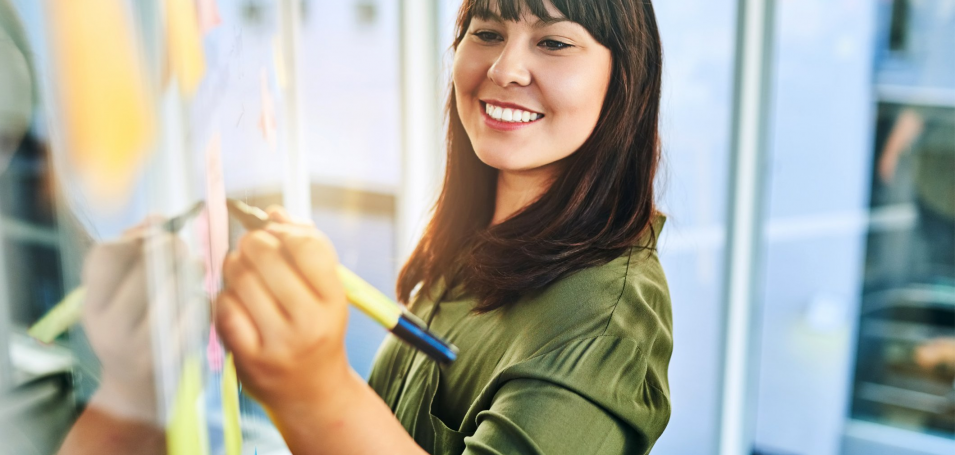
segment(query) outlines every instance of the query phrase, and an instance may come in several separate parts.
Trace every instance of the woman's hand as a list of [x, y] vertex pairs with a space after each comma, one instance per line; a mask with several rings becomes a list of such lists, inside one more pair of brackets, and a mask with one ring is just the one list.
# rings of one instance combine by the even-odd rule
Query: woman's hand
[[[189, 253], [185, 244], [173, 234], [156, 230], [162, 219], [152, 218], [125, 233], [121, 239], [96, 245], [86, 257], [82, 280], [86, 290], [82, 314], [82, 324], [90, 343], [102, 366], [101, 384], [71, 429], [59, 451], [63, 455], [106, 454], [166, 454], [165, 435], [157, 410], [155, 359], [153, 349], [153, 309], [168, 305], [176, 305], [174, 313], [178, 315], [163, 338], [171, 342], [171, 350], [178, 351], [182, 336], [195, 331], [207, 308], [204, 299], [180, 298], [197, 295], [200, 289], [201, 265]], [[151, 261], [157, 255], [170, 259], [161, 264]]]
[[234, 353], [237, 371], [245, 388], [274, 414], [304, 406], [332, 406], [346, 398], [343, 393], [356, 377], [348, 364], [344, 346], [348, 309], [345, 292], [336, 272], [337, 256], [329, 240], [312, 226], [293, 222], [278, 208], [269, 213], [273, 223], [263, 230], [249, 232], [240, 241], [237, 250], [227, 256], [223, 269], [225, 288], [218, 298], [214, 316], [217, 329], [227, 347]]
[[217, 301], [215, 319], [218, 332], [234, 354], [237, 371], [246, 389], [265, 406], [293, 454], [324, 455], [350, 453], [424, 454], [380, 398], [348, 364], [344, 346], [348, 309], [344, 288], [336, 272], [337, 258], [330, 241], [311, 225], [293, 222], [278, 208], [269, 212], [273, 223], [264, 230], [251, 232], [241, 239], [238, 250], [227, 256], [224, 267], [225, 288]]
[[[183, 286], [198, 286], [198, 281], [187, 283], [182, 281], [182, 276], [197, 276], [199, 272], [178, 274], [182, 267], [198, 267], [196, 261], [190, 258], [186, 245], [173, 234], [152, 231], [162, 219], [148, 219], [140, 225], [127, 231], [121, 239], [96, 245], [86, 257], [83, 276], [86, 293], [82, 315], [82, 324], [90, 343], [102, 366], [101, 384], [89, 405], [117, 417], [158, 425], [155, 363], [152, 344], [153, 326], [150, 298], [158, 299], [156, 305], [181, 304], [179, 312], [185, 320], [176, 321], [168, 336], [175, 346], [179, 345], [185, 321], [192, 319], [205, 307], [197, 302], [179, 302], [175, 299]], [[151, 269], [146, 258], [160, 254], [171, 259], [163, 270]], [[147, 279], [150, 275], [159, 278], [152, 282]]]

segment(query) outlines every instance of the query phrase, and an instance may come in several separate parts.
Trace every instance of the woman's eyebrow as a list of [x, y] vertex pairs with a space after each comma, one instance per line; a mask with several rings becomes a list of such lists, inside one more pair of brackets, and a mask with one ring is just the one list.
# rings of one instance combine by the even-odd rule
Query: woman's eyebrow
[[[544, 18], [537, 17], [537, 21], [533, 25], [534, 28], [542, 28], [562, 22], [575, 22], [563, 16], [552, 16], [554, 17]], [[476, 15], [479, 19], [496, 22], [501, 24], [505, 24], [505, 19], [499, 14], [493, 11], [489, 11], [482, 14]]]
[[535, 28], [542, 28], [559, 23], [564, 22], [574, 22], [564, 17], [552, 17], [545, 19], [539, 17], [537, 21], [534, 25]]

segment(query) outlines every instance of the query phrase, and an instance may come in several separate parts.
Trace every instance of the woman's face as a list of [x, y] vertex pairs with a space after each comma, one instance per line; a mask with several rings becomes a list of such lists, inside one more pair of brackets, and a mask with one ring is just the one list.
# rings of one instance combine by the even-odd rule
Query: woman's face
[[548, 11], [555, 20], [547, 23], [527, 13], [519, 22], [474, 17], [465, 36], [456, 50], [453, 69], [453, 80], [458, 113], [478, 157], [486, 164], [502, 171], [520, 172], [542, 168], [569, 156], [583, 144], [595, 128], [608, 87], [612, 70], [612, 59], [610, 50], [597, 42], [581, 25], [562, 18], [562, 14], [548, 2]]

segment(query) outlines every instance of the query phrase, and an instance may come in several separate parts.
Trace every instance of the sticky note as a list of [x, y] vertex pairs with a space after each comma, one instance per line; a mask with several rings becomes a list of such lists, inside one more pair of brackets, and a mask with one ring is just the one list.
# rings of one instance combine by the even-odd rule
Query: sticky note
[[224, 351], [220, 343], [214, 326], [211, 326], [209, 333], [209, 337], [206, 349], [207, 358], [210, 368], [214, 372], [221, 372], [224, 364]]
[[210, 243], [210, 239], [211, 235], [209, 227], [209, 218], [208, 209], [204, 208], [196, 218], [195, 223], [196, 236], [199, 240], [199, 247], [203, 256], [205, 273], [204, 280], [204, 288], [207, 294], [210, 298], [215, 296], [218, 290], [217, 275], [214, 271], [216, 266], [213, 262]]
[[287, 82], [286, 64], [282, 47], [282, 43], [279, 36], [274, 36], [272, 42], [272, 47], [273, 63], [275, 70], [277, 83], [280, 89], [284, 90], [287, 86], [288, 80]]
[[218, 290], [222, 264], [228, 249], [228, 217], [221, 154], [221, 141], [218, 133], [213, 135], [205, 151], [206, 171], [206, 200], [205, 221], [208, 227], [208, 247], [206, 259], [207, 271], [206, 286], [210, 296], [214, 295]]
[[201, 32], [205, 34], [222, 23], [222, 21], [216, 0], [197, 0], [197, 9], [199, 25]]
[[223, 408], [224, 430], [224, 438], [226, 450], [226, 455], [241, 455], [242, 449], [242, 436], [241, 432], [239, 399], [238, 382], [233, 359], [232, 353], [227, 353], [221, 381], [221, 399]]
[[[168, 60], [171, 72], [179, 81], [181, 91], [185, 96], [190, 97], [194, 94], [206, 70], [204, 51], [202, 45], [196, 6], [193, 0], [166, 0], [166, 33]], [[84, 4], [83, 2], [66, 2]]]
[[272, 152], [276, 151], [276, 126], [274, 100], [269, 87], [267, 72], [263, 67], [260, 72], [261, 86], [260, 93], [262, 108], [259, 121], [259, 128], [263, 134], [263, 138], [267, 141]]
[[201, 398], [202, 379], [199, 358], [191, 357], [184, 363], [167, 426], [166, 438], [168, 455], [206, 455], [208, 451], [208, 435], [203, 409], [204, 404]]
[[32, 326], [28, 329], [28, 334], [32, 337], [44, 343], [52, 343], [59, 335], [63, 333], [80, 319], [82, 311], [82, 304], [85, 298], [86, 293], [85, 288], [80, 287], [72, 291]]
[[65, 148], [82, 184], [90, 193], [94, 202], [114, 206], [124, 201], [156, 137], [154, 104], [137, 44], [138, 40], [125, 2], [118, 0], [58, 1], [55, 7], [48, 8], [55, 70], [50, 73], [56, 78], [54, 85], [58, 95], [59, 120], [64, 131]]

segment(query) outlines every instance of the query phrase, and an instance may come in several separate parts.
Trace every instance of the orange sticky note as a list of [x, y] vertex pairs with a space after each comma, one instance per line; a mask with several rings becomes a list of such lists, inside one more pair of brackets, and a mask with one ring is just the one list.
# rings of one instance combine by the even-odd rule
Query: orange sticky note
[[216, 0], [198, 0], [197, 5], [198, 19], [201, 32], [205, 34], [217, 26], [222, 22], [218, 7]]
[[196, 6], [193, 0], [166, 0], [166, 32], [168, 60], [172, 73], [179, 81], [182, 93], [187, 96], [193, 96], [205, 72], [205, 59], [202, 44]]
[[260, 92], [262, 107], [259, 122], [259, 128], [263, 134], [263, 138], [268, 142], [270, 149], [273, 153], [276, 149], [276, 127], [274, 100], [269, 87], [266, 69], [262, 68], [260, 72], [261, 80], [261, 88]]
[[206, 149], [206, 211], [208, 227], [208, 235], [207, 278], [206, 285], [210, 295], [214, 295], [217, 290], [221, 275], [221, 266], [228, 249], [228, 217], [221, 157], [221, 141], [219, 135], [215, 133]]
[[138, 51], [133, 26], [124, 2], [117, 0], [88, 0], [84, 1], [59, 1], [48, 9], [54, 53], [56, 85], [58, 91], [62, 124], [67, 152], [85, 187], [89, 189], [96, 202], [117, 203], [126, 195], [154, 141], [156, 128], [152, 99]]

